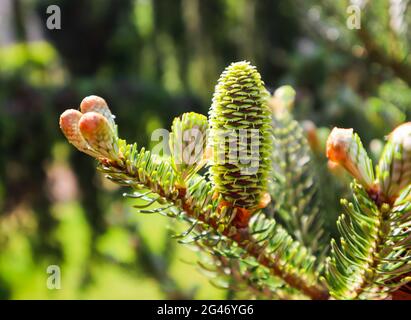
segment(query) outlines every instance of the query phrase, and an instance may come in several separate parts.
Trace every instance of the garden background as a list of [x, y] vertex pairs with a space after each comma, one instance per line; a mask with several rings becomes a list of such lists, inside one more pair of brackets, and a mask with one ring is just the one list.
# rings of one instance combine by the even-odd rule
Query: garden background
[[[67, 108], [77, 108], [83, 97], [94, 94], [104, 97], [115, 115], [121, 136], [142, 146], [152, 147], [151, 134], [155, 128], [169, 128], [173, 118], [188, 110], [207, 114], [215, 84], [224, 67], [234, 61], [248, 60], [258, 68], [269, 91], [285, 84], [291, 85], [298, 91], [293, 115], [304, 124], [314, 153], [322, 160], [324, 139], [333, 126], [354, 127], [372, 156], [378, 158], [384, 137], [397, 125], [409, 119], [411, 112], [411, 58], [409, 54], [411, 13], [411, 1], [391, 0], [357, 1], [337, 0], [4, 0], [0, 0], [0, 299], [89, 299], [234, 298], [237, 294], [217, 282], [210, 281], [196, 264], [196, 253], [169, 236], [182, 226], [172, 224], [165, 218], [139, 216], [132, 210], [132, 201], [121, 199], [122, 190], [104, 180], [95, 170], [93, 160], [68, 145], [58, 126], [58, 116]], [[326, 225], [330, 234], [334, 235], [336, 215], [341, 211], [334, 190], [330, 188], [327, 210], [329, 217]], [[47, 289], [47, 267], [55, 264], [61, 269], [61, 290]], [[47, 29], [47, 7], [57, 5], [61, 11], [61, 29]], [[345, 194], [344, 183], [336, 183], [341, 197]], [[323, 172], [329, 170], [325, 161], [319, 161]]]

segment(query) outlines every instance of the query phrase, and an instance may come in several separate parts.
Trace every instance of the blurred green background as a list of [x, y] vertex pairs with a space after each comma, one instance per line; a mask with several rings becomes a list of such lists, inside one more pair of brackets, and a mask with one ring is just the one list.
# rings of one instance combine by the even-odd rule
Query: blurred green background
[[[159, 216], [141, 216], [132, 211], [132, 202], [121, 199], [122, 190], [107, 182], [96, 172], [94, 160], [76, 151], [66, 142], [58, 127], [58, 117], [66, 108], [77, 108], [83, 97], [94, 94], [104, 97], [115, 114], [121, 137], [147, 147], [151, 147], [150, 134], [155, 128], [169, 128], [173, 117], [187, 111], [207, 113], [215, 84], [224, 67], [233, 61], [248, 60], [258, 67], [267, 86], [271, 91], [280, 85], [291, 84], [297, 91], [297, 101], [294, 112], [296, 119], [312, 121], [317, 127], [315, 134], [321, 143], [332, 126], [354, 127], [374, 157], [378, 157], [384, 137], [397, 125], [409, 119], [411, 112], [411, 59], [409, 54], [411, 13], [409, 1], [374, 0], [370, 1], [316, 0], [0, 0], [0, 299], [129, 299], [232, 298], [236, 293], [212, 285], [196, 265], [196, 253], [169, 236], [182, 228]], [[61, 269], [61, 290], [51, 290], [46, 287], [48, 265], [58, 265]], [[61, 10], [61, 29], [49, 30], [46, 25], [48, 5], [58, 5]], [[351, 29], [346, 25], [351, 13], [346, 11], [355, 2], [360, 10], [361, 29]], [[334, 195], [330, 195], [330, 234], [339, 209]], [[321, 158], [323, 149], [315, 150]]]

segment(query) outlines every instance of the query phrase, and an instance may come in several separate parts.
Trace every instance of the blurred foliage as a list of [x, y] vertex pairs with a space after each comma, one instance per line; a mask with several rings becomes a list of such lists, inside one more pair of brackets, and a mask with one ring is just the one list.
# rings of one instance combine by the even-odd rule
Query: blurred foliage
[[[123, 138], [149, 146], [152, 130], [169, 126], [174, 117], [188, 110], [206, 113], [216, 80], [224, 66], [235, 60], [249, 60], [258, 67], [270, 91], [282, 84], [293, 84], [297, 92], [294, 116], [299, 121], [310, 120], [318, 127], [309, 141], [317, 158], [316, 165], [324, 183], [330, 186], [322, 197], [329, 198], [325, 223], [331, 235], [335, 233], [335, 217], [340, 212], [336, 195], [345, 196], [344, 177], [337, 179], [329, 173], [323, 152], [324, 137], [331, 126], [354, 127], [373, 154], [379, 152], [378, 143], [398, 124], [411, 118], [409, 37], [410, 9], [390, 9], [386, 0], [363, 1], [360, 30], [350, 30], [346, 27], [348, 0], [275, 1], [265, 0], [29, 0], [9, 0], [12, 28], [15, 32], [15, 41], [0, 48], [0, 298], [212, 298], [235, 297], [232, 292], [213, 289], [204, 278], [180, 260], [191, 262], [194, 255], [167, 238], [164, 221], [147, 221], [126, 211], [117, 196], [122, 191], [106, 183], [101, 187], [100, 176], [94, 174], [94, 164], [87, 157], [61, 145], [62, 138], [56, 119], [65, 108], [77, 106], [83, 97], [93, 93], [102, 96], [114, 107]], [[62, 265], [63, 290], [47, 290], [45, 268], [51, 264]], [[62, 13], [62, 30], [47, 30], [45, 23], [47, 18], [46, 7], [51, 4], [59, 5]], [[44, 37], [33, 42], [29, 32], [36, 20]]]

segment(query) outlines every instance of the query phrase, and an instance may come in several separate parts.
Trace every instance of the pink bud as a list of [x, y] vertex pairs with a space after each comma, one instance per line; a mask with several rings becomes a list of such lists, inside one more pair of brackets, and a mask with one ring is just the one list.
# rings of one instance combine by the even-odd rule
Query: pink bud
[[367, 188], [372, 188], [374, 181], [374, 175], [372, 163], [367, 154], [358, 135], [351, 129], [334, 128], [331, 132], [327, 140], [327, 144], [326, 151], [328, 159], [341, 165], [355, 178], [363, 185]]
[[347, 160], [349, 153], [349, 149], [353, 139], [353, 129], [334, 128], [329, 136], [327, 140], [327, 149], [326, 151], [328, 159], [332, 161], [340, 164], [345, 165], [345, 161]]
[[399, 143], [403, 145], [403, 148], [407, 151], [411, 151], [411, 122], [407, 122], [399, 126], [392, 131], [389, 136], [389, 140], [397, 144]]
[[81, 134], [79, 130], [79, 121], [83, 114], [77, 110], [71, 109], [67, 109], [60, 117], [60, 122], [59, 120], [60, 127], [69, 142], [74, 145], [77, 149], [91, 156], [96, 157], [98, 154], [94, 153]]
[[96, 152], [102, 157], [114, 160], [118, 160], [118, 155], [117, 138], [115, 134], [106, 117], [99, 113], [95, 112], [88, 112], [83, 114], [79, 122], [79, 128], [82, 135], [87, 142], [93, 149]]
[[81, 112], [84, 114], [90, 112], [96, 112], [102, 114], [107, 119], [110, 124], [114, 128], [115, 123], [114, 121], [114, 117], [111, 112], [105, 100], [102, 98], [98, 96], [94, 95], [91, 95], [83, 99], [80, 105]]

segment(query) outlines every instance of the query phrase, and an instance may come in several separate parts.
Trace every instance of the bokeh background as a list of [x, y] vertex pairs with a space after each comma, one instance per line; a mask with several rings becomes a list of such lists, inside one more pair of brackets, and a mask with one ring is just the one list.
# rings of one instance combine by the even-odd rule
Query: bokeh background
[[[398, 124], [409, 119], [411, 112], [411, 68], [410, 45], [411, 1], [401, 0], [163, 0], [0, 0], [0, 299], [91, 299], [232, 298], [236, 293], [208, 280], [196, 266], [196, 253], [169, 236], [181, 227], [160, 216], [140, 216], [133, 212], [130, 202], [121, 198], [122, 190], [106, 182], [95, 170], [95, 161], [77, 151], [66, 142], [58, 127], [58, 115], [68, 108], [77, 108], [82, 98], [93, 93], [106, 99], [116, 117], [121, 136], [142, 146], [151, 147], [151, 132], [157, 128], [169, 128], [172, 118], [188, 110], [207, 114], [216, 80], [224, 67], [233, 61], [248, 60], [257, 66], [270, 91], [283, 84], [291, 84], [297, 91], [297, 101], [294, 111], [296, 119], [303, 121], [318, 157], [323, 157], [322, 145], [328, 131], [332, 126], [354, 127], [374, 158], [381, 152], [384, 137]], [[48, 265], [59, 265], [62, 273], [61, 290], [47, 290]], [[48, 5], [58, 5], [61, 10], [61, 30], [49, 30], [46, 26]], [[335, 217], [339, 212], [337, 195], [330, 191], [327, 208], [329, 215], [328, 232], [333, 235]], [[360, 30], [347, 27], [353, 5], [360, 9]], [[338, 197], [346, 191], [340, 185]]]

